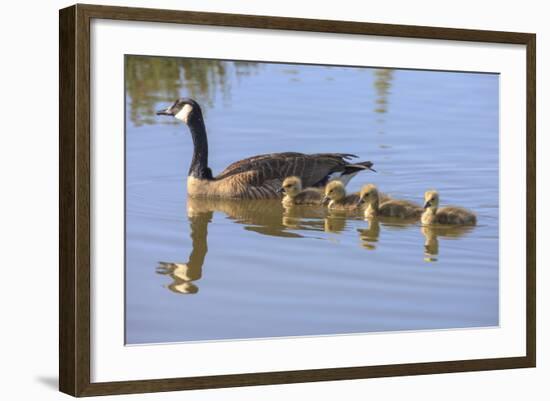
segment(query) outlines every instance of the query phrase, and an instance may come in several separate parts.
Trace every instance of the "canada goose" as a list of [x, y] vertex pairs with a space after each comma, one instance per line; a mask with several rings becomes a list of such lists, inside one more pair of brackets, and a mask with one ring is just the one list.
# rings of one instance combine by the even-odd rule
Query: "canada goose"
[[475, 225], [477, 221], [476, 215], [469, 210], [459, 207], [451, 207], [453, 206], [439, 208], [439, 196], [438, 192], [434, 190], [426, 191], [423, 199], [425, 200], [424, 209], [421, 219], [422, 224], [428, 225], [439, 224], [464, 225]]
[[383, 216], [390, 217], [394, 217], [403, 219], [416, 218], [420, 217], [423, 211], [421, 206], [409, 201], [393, 199], [386, 197], [382, 200], [377, 187], [373, 184], [369, 184], [364, 186], [363, 186], [360, 192], [360, 203], [364, 205], [364, 213], [365, 217]]
[[187, 182], [188, 195], [199, 197], [235, 198], [244, 199], [273, 199], [280, 198], [281, 194], [277, 192], [283, 179], [288, 176], [296, 176], [301, 179], [304, 187], [315, 187], [324, 186], [331, 179], [340, 178], [343, 182], [347, 182], [360, 171], [367, 169], [372, 169], [372, 163], [368, 161], [357, 163], [351, 163], [346, 161], [357, 156], [351, 154], [339, 153], [306, 154], [291, 152], [258, 155], [232, 163], [215, 178], [208, 166], [208, 150], [207, 135], [201, 109], [197, 102], [189, 98], [180, 98], [167, 108], [156, 113], [158, 115], [165, 115], [172, 116], [188, 125], [194, 145], [194, 151]]
[[336, 180], [329, 182], [325, 188], [325, 196], [322, 203], [329, 199], [328, 208], [332, 210], [356, 210], [361, 207], [359, 200], [359, 196], [357, 193], [346, 195], [346, 192], [344, 184], [341, 181]]
[[302, 189], [302, 182], [300, 178], [295, 176], [285, 178], [279, 191], [283, 193], [282, 203], [284, 207], [290, 207], [294, 205], [321, 205], [323, 198], [322, 190], [317, 188], [310, 188]]

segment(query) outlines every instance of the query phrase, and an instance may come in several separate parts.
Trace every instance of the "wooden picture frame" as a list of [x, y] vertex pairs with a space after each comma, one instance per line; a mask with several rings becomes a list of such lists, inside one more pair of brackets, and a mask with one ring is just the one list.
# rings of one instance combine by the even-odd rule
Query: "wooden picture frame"
[[[59, 23], [60, 30], [59, 109], [60, 136], [59, 205], [60, 226], [59, 359], [59, 391], [75, 396], [86, 396], [242, 386], [352, 379], [533, 367], [536, 360], [536, 284], [535, 261], [536, 220], [535, 85], [535, 57], [536, 39], [535, 34], [383, 24], [243, 15], [102, 6], [79, 4], [60, 10]], [[522, 357], [511, 357], [389, 365], [256, 373], [92, 383], [90, 377], [91, 352], [90, 303], [91, 292], [90, 271], [90, 174], [90, 20], [101, 19], [250, 28], [430, 39], [526, 45], [527, 99], [526, 139], [527, 143], [526, 244], [526, 355]]]

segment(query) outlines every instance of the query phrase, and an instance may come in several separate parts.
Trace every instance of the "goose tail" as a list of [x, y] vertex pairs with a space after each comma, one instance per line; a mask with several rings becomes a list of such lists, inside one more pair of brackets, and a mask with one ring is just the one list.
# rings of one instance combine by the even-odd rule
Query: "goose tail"
[[362, 170], [368, 169], [374, 172], [376, 172], [377, 171], [372, 168], [373, 164], [371, 161], [363, 161], [365, 162], [360, 162], [346, 165], [342, 174], [343, 175], [356, 173]]
[[330, 181], [335, 180], [335, 179], [340, 181], [346, 186], [353, 177], [358, 173], [365, 170], [370, 170], [376, 172], [372, 167], [373, 163], [369, 161], [363, 161], [365, 162], [360, 162], [346, 165], [343, 171], [338, 175], [330, 177]]

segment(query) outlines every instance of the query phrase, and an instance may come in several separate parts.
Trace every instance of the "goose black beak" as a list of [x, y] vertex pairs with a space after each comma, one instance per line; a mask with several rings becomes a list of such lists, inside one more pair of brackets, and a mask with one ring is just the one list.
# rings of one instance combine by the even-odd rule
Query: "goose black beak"
[[283, 193], [284, 195], [285, 191], [283, 187], [280, 188], [275, 191], [278, 193]]
[[164, 115], [173, 116], [173, 114], [169, 107], [166, 109], [157, 111], [156, 114], [157, 115]]
[[431, 201], [430, 203], [429, 201], [424, 204], [424, 209], [426, 209], [430, 207], [431, 205]]
[[329, 203], [327, 202], [331, 199], [327, 196], [324, 196], [322, 199], [321, 204], [324, 205], [327, 203]]

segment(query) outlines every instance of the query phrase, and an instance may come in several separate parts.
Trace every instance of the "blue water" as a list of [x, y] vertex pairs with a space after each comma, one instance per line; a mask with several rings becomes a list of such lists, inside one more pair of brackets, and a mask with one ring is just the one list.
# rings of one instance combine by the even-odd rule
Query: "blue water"
[[[126, 340], [128, 344], [204, 340], [210, 340], [495, 326], [499, 324], [498, 259], [499, 174], [498, 75], [485, 74], [294, 65], [221, 62], [138, 57], [127, 62], [126, 185]], [[181, 123], [154, 116], [153, 110], [169, 105], [178, 96], [193, 96], [203, 107], [210, 146], [210, 166], [215, 174], [232, 162], [256, 154], [284, 151], [315, 152], [351, 152], [374, 162], [377, 173], [360, 173], [347, 188], [354, 192], [367, 182], [376, 183], [383, 192], [421, 202], [424, 190], [435, 188], [440, 192], [441, 203], [464, 206], [478, 213], [478, 226], [470, 229], [435, 230], [393, 221], [381, 221], [377, 227], [357, 216], [344, 216], [311, 207], [285, 211], [278, 202], [198, 201], [186, 197], [186, 178], [193, 147], [187, 128]]]

